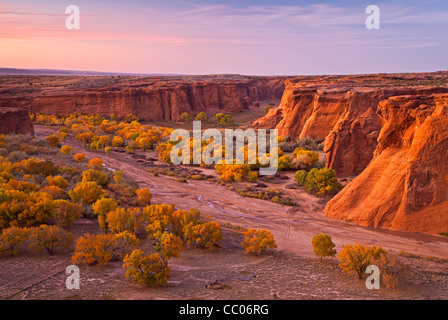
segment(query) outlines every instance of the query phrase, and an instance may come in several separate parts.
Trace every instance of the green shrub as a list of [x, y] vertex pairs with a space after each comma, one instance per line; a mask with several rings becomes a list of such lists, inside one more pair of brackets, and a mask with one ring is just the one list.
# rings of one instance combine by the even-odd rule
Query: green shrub
[[298, 185], [303, 186], [305, 185], [307, 176], [309, 174], [304, 170], [301, 170], [297, 171], [294, 177], [294, 178]]
[[294, 178], [298, 184], [304, 187], [307, 192], [317, 191], [320, 194], [325, 194], [340, 190], [342, 187], [340, 183], [338, 182], [335, 170], [327, 168], [318, 169], [314, 168], [308, 173], [303, 170], [297, 171]]
[[221, 126], [228, 126], [233, 124], [233, 116], [229, 114], [219, 113], [215, 115], [214, 118], [215, 123]]

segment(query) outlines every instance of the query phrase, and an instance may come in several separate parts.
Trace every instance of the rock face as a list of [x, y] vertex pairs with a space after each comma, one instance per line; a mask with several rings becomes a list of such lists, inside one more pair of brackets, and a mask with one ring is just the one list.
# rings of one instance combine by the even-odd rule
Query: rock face
[[258, 100], [277, 99], [281, 97], [284, 87], [284, 77], [204, 76], [194, 77], [125, 77], [121, 78], [111, 77], [44, 77], [30, 80], [31, 84], [43, 81], [41, 85], [29, 85], [21, 89], [16, 85], [0, 93], [0, 106], [26, 107], [30, 112], [65, 115], [73, 113], [96, 113], [109, 116], [113, 114], [120, 118], [132, 113], [143, 120], [164, 120], [175, 121], [180, 120], [180, 115], [184, 112], [196, 114], [202, 111], [210, 111], [239, 112], [249, 108], [252, 102]]
[[326, 166], [335, 169], [339, 175], [349, 175], [361, 173], [367, 166], [371, 160], [376, 146], [380, 127], [379, 118], [374, 111], [377, 108], [368, 108], [363, 114], [353, 118], [348, 115], [341, 117], [325, 140], [324, 147], [324, 151], [326, 155]]
[[[372, 159], [381, 125], [377, 110], [379, 102], [392, 96], [405, 95], [430, 95], [434, 93], [448, 92], [448, 87], [428, 87], [414, 88], [397, 86], [393, 87], [387, 87], [388, 81], [400, 81], [402, 78], [390, 78], [377, 75], [370, 76], [342, 76], [320, 77], [303, 77], [286, 80], [286, 87], [279, 107], [271, 109], [265, 117], [259, 119], [252, 124], [253, 128], [277, 128], [280, 135], [298, 138], [310, 137], [325, 141], [326, 166], [335, 169], [339, 175], [352, 175], [361, 173]], [[376, 88], [371, 85], [376, 81], [381, 81], [385, 84], [385, 88]], [[427, 78], [423, 74], [419, 77]], [[408, 79], [404, 77], [403, 81]]]
[[373, 160], [366, 169], [327, 204], [325, 211], [326, 215], [367, 226], [434, 234], [448, 231], [448, 94], [428, 96], [404, 96], [392, 97], [381, 102], [378, 107], [378, 114], [383, 122]]
[[28, 112], [26, 109], [16, 108], [0, 108], [0, 134], [13, 134], [11, 133], [23, 134], [34, 135], [34, 127]]

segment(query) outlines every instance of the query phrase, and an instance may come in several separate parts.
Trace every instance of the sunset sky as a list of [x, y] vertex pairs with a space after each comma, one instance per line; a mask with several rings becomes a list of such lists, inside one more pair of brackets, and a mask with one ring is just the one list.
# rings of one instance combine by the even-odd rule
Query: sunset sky
[[[272, 1], [238, 0], [216, 1], [195, 0], [177, 1], [110, 0], [36, 1], [9, 0], [0, 2], [0, 67], [46, 69], [84, 70], [135, 73], [209, 74], [228, 73], [259, 75], [337, 74], [392, 72], [413, 72], [447, 70], [448, 42], [448, 1], [353, 1], [294, 1], [288, 0]], [[365, 25], [366, 6], [376, 4], [381, 9], [381, 30], [368, 30]], [[79, 6], [81, 13], [81, 30], [66, 30], [66, 7], [72, 4]]]

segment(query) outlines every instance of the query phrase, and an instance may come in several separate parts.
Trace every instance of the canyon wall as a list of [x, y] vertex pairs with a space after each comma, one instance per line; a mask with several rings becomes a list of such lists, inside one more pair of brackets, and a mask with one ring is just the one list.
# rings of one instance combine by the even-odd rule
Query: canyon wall
[[276, 108], [271, 109], [265, 117], [259, 119], [252, 124], [253, 128], [277, 128], [280, 135], [296, 138], [310, 137], [324, 141], [326, 157], [326, 166], [335, 169], [339, 175], [351, 175], [361, 173], [372, 159], [381, 125], [381, 121], [377, 113], [378, 104], [387, 97], [402, 95], [430, 95], [434, 93], [448, 92], [448, 88], [438, 87], [414, 88], [405, 87], [389, 88], [374, 88], [365, 86], [361, 83], [348, 83], [347, 78], [343, 81], [327, 80], [317, 84], [301, 78], [286, 81], [286, 87], [280, 105]]
[[[180, 115], [184, 112], [196, 114], [202, 111], [208, 111], [239, 112], [249, 108], [253, 101], [273, 99], [280, 99], [284, 89], [284, 77], [246, 77], [240, 76], [234, 79], [205, 77], [203, 81], [200, 77], [192, 78], [142, 78], [118, 80], [114, 82], [103, 77], [91, 80], [89, 84], [81, 77], [69, 77], [63, 80], [57, 78], [49, 85], [45, 84], [41, 87], [34, 85], [31, 90], [28, 86], [21, 92], [11, 92], [14, 88], [5, 94], [0, 94], [0, 107], [25, 107], [31, 112], [64, 115], [75, 113], [96, 113], [108, 116], [114, 113], [119, 119], [128, 114], [134, 114], [143, 120], [164, 120], [175, 121], [180, 120]], [[59, 85], [55, 85], [55, 81], [64, 82]]]
[[12, 133], [23, 134], [34, 135], [34, 127], [28, 112], [26, 109], [16, 108], [0, 108], [0, 134], [14, 134]]
[[435, 234], [448, 231], [448, 94], [441, 94], [429, 96], [404, 96], [392, 97], [381, 102], [378, 107], [378, 114], [381, 119], [382, 125], [373, 159], [366, 169], [327, 204], [325, 211], [326, 215], [367, 226], [391, 229]]

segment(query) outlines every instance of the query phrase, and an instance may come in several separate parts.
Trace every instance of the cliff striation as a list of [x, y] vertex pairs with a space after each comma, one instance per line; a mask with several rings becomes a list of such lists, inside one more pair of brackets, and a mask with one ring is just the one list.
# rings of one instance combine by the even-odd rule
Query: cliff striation
[[378, 114], [381, 119], [382, 125], [373, 159], [366, 169], [327, 204], [325, 211], [326, 215], [367, 226], [434, 234], [448, 232], [448, 93], [429, 96], [402, 96], [392, 97], [381, 102], [378, 107]]
[[175, 121], [180, 120], [180, 115], [184, 112], [195, 114], [205, 111], [239, 112], [249, 108], [253, 101], [273, 99], [280, 99], [284, 89], [285, 77], [248, 77], [235, 75], [221, 76], [149, 77], [57, 77], [53, 76], [43, 77], [4, 77], [4, 89], [0, 91], [0, 107], [23, 107], [34, 113], [42, 113], [64, 115], [75, 113], [96, 113], [108, 116], [114, 113], [119, 119], [128, 114], [134, 114], [143, 120], [162, 120]]
[[[253, 128], [277, 128], [280, 135], [298, 138], [311, 137], [317, 139], [324, 140], [326, 157], [326, 166], [335, 169], [339, 175], [352, 175], [361, 173], [372, 159], [381, 125], [381, 121], [377, 113], [378, 104], [389, 97], [403, 95], [429, 95], [448, 92], [448, 88], [431, 86], [434, 82], [431, 77], [425, 74], [418, 74], [413, 77], [421, 78], [422, 86], [410, 87], [403, 86], [409, 82], [409, 75], [398, 76], [393, 75], [343, 76], [302, 77], [286, 80], [285, 89], [280, 105], [276, 108], [271, 109], [265, 117], [259, 119], [252, 124]], [[383, 84], [380, 88], [377, 83]]]

